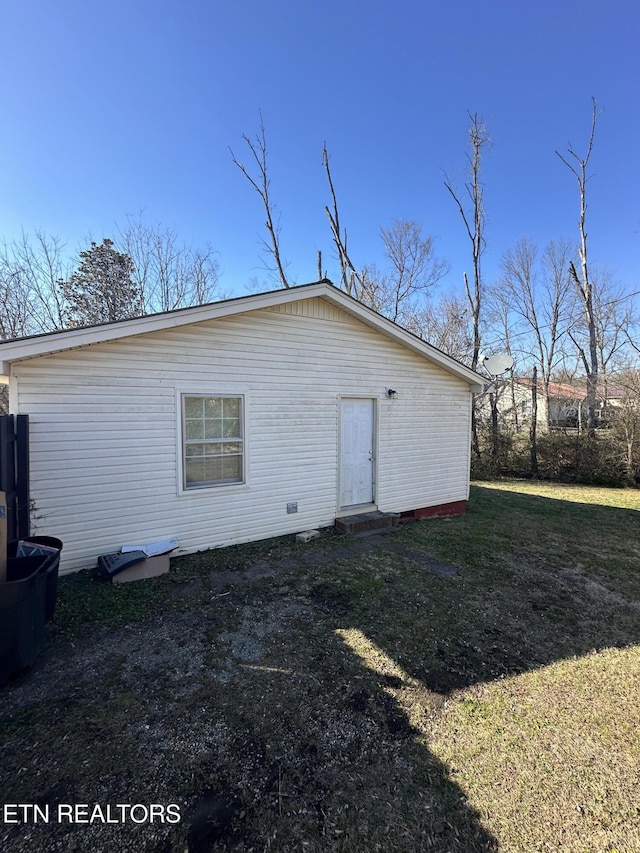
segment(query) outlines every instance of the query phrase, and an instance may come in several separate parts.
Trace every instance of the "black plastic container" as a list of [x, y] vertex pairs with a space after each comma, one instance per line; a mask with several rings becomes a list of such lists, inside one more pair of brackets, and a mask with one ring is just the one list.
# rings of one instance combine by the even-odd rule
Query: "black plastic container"
[[0, 584], [0, 685], [6, 684], [10, 678], [33, 665], [44, 644], [47, 597], [47, 569], [48, 557], [31, 556], [27, 557], [7, 557], [7, 581]]
[[[57, 553], [46, 556], [46, 586], [45, 609], [45, 621], [49, 621], [54, 617], [57, 599], [57, 592], [60, 555], [63, 545], [62, 541], [54, 537], [44, 536], [30, 536], [23, 541], [56, 549]], [[15, 558], [19, 540], [13, 540], [8, 543], [6, 555], [10, 558]], [[18, 566], [18, 562], [25, 558], [16, 558], [13, 571], [21, 571]], [[8, 564], [7, 571], [7, 581], [18, 580], [11, 575]]]

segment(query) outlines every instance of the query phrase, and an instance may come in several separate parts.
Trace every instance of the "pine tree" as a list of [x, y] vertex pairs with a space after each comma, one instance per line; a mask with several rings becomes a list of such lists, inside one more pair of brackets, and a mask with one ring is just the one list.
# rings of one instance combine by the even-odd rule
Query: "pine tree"
[[65, 303], [64, 317], [67, 327], [76, 327], [109, 322], [141, 316], [143, 312], [141, 291], [132, 279], [134, 264], [129, 255], [118, 252], [114, 247], [113, 241], [107, 238], [99, 245], [92, 241], [90, 248], [80, 253], [81, 262], [68, 281], [61, 282], [61, 288]]

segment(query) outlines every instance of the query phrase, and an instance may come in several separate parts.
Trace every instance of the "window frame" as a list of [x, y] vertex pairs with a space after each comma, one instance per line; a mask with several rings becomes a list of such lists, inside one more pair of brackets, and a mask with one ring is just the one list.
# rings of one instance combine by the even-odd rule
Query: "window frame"
[[[246, 402], [244, 393], [217, 393], [194, 391], [179, 391], [178, 395], [179, 403], [178, 409], [179, 433], [179, 493], [184, 494], [190, 494], [203, 490], [244, 486], [247, 478], [246, 415]], [[187, 438], [187, 426], [186, 407], [189, 399], [222, 400], [227, 399], [239, 401], [239, 421], [240, 433], [239, 437], [222, 436], [218, 438]], [[206, 481], [197, 481], [192, 484], [187, 484], [187, 460], [186, 449], [189, 444], [222, 444], [226, 442], [240, 445], [239, 459], [240, 463], [240, 479], [222, 479]]]

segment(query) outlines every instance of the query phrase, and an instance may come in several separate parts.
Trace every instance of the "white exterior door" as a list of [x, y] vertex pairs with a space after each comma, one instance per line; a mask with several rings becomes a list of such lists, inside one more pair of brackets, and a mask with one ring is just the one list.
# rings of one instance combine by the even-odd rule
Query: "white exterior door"
[[341, 399], [340, 485], [340, 508], [365, 504], [374, 503], [374, 445], [375, 431], [374, 427], [375, 403], [374, 399]]

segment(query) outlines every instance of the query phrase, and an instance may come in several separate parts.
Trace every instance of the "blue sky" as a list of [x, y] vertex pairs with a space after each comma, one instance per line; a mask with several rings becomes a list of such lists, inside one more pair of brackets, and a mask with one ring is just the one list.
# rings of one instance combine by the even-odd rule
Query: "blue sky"
[[143, 210], [148, 221], [174, 227], [189, 244], [210, 244], [218, 251], [225, 292], [243, 294], [251, 277], [266, 280], [260, 258], [264, 216], [259, 199], [231, 161], [229, 146], [243, 160], [242, 134], [255, 135], [262, 111], [269, 148], [272, 194], [280, 218], [282, 247], [290, 275], [298, 284], [316, 279], [316, 252], [321, 249], [330, 277], [338, 278], [324, 206], [330, 201], [321, 159], [323, 141], [327, 141], [342, 221], [347, 227], [355, 263], [381, 262], [379, 229], [399, 217], [419, 221], [452, 267], [443, 288], [459, 289], [464, 271], [470, 271], [469, 246], [459, 215], [442, 182], [445, 172], [462, 188], [470, 110], [483, 116], [493, 141], [483, 168], [487, 219], [484, 275], [496, 276], [501, 253], [526, 234], [543, 246], [550, 238], [577, 237], [578, 199], [576, 182], [553, 151], [586, 148], [593, 95], [602, 109], [590, 168], [588, 228], [593, 263], [609, 267], [628, 291], [640, 289], [639, 69], [640, 5], [636, 0], [486, 0], [482, 2], [396, 2], [209, 0], [112, 0], [108, 4], [81, 0], [22, 0], [5, 5], [0, 40], [0, 238], [9, 239], [38, 228], [64, 239], [71, 254], [114, 233], [114, 225]]

